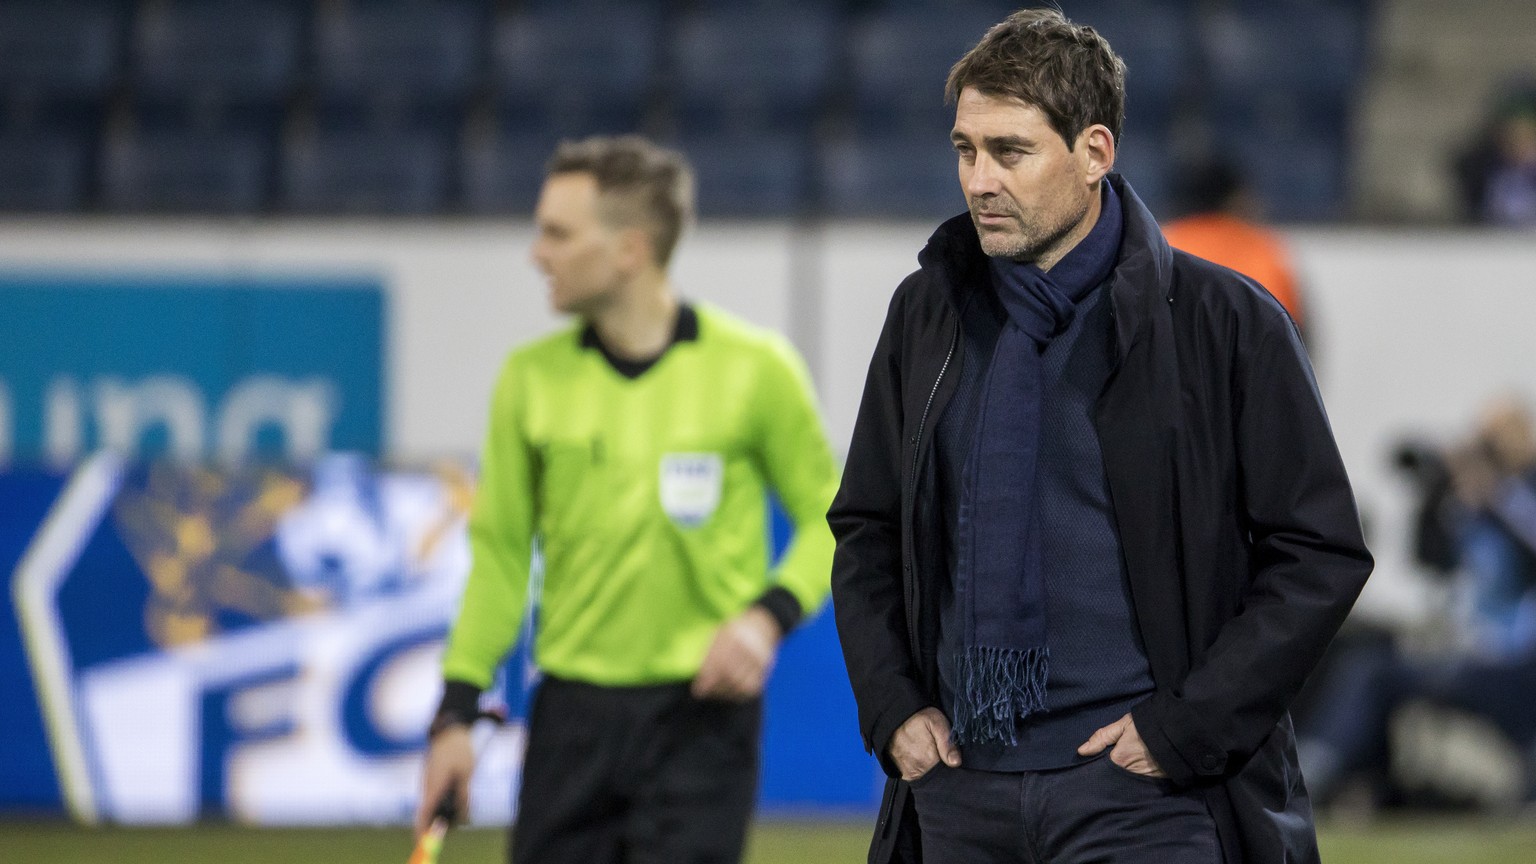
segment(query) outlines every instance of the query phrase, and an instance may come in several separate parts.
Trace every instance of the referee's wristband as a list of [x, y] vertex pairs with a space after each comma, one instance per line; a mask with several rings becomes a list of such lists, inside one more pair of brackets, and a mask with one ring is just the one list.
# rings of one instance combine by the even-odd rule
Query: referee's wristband
[[786, 636], [798, 626], [803, 617], [803, 610], [797, 598], [788, 590], [780, 586], [773, 586], [757, 599], [754, 604], [768, 612], [778, 625], [782, 636]]
[[480, 714], [479, 702], [482, 691], [480, 687], [461, 681], [450, 680], [445, 681], [442, 699], [428, 730], [428, 741], [447, 729], [456, 726], [470, 726]]

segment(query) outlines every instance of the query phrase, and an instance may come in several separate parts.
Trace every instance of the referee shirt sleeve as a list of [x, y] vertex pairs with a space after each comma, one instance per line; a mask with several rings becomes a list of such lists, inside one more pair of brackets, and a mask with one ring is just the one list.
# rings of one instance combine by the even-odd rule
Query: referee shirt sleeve
[[756, 405], [759, 452], [765, 477], [794, 525], [794, 535], [778, 566], [775, 585], [793, 596], [806, 617], [815, 614], [830, 592], [830, 573], [834, 541], [824, 517], [837, 488], [838, 475], [817, 408], [809, 372], [802, 359], [784, 339], [774, 337], [760, 376]]
[[515, 354], [503, 369], [493, 395], [488, 431], [481, 459], [479, 483], [469, 522], [472, 563], [458, 614], [450, 633], [443, 663], [444, 678], [485, 688], [490, 684], [496, 670], [518, 636], [527, 599], [531, 561], [531, 544], [535, 517], [532, 451], [524, 433], [522, 391]]

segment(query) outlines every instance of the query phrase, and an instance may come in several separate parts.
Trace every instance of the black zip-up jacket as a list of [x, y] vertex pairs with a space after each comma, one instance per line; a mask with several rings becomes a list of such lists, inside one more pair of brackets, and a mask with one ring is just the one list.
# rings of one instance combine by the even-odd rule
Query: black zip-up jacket
[[[1094, 411], [1137, 624], [1149, 658], [1156, 692], [1131, 712], [1144, 743], [1173, 782], [1205, 793], [1230, 863], [1317, 861], [1315, 834], [1286, 708], [1346, 616], [1372, 568], [1350, 487], [1297, 331], [1279, 303], [1246, 277], [1169, 247], [1151, 215], [1121, 178], [1110, 176], [1123, 201], [1125, 226], [1119, 257], [1107, 284], [1114, 328], [1115, 366]], [[957, 382], [959, 316], [950, 297], [990, 289], [987, 261], [968, 215], [942, 224], [919, 257], [920, 268], [897, 288], [872, 359], [840, 490], [828, 515], [837, 543], [832, 580], [836, 619], [865, 743], [890, 776], [870, 860], [918, 861], [912, 802], [886, 749], [895, 730], [918, 710], [938, 704], [936, 582], [946, 577], [937, 537], [932, 434]]]

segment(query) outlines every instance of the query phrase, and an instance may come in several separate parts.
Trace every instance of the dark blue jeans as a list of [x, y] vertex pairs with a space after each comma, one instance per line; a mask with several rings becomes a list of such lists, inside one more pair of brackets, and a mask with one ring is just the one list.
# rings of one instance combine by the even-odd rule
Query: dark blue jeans
[[938, 766], [912, 784], [921, 831], [923, 862], [930, 864], [1142, 864], [1150, 861], [1183, 864], [1221, 864], [1222, 858], [1213, 818], [1199, 792], [1177, 791], [1169, 781], [1132, 774], [1116, 765], [1105, 755], [1087, 763], [1063, 769], [1016, 773], [996, 773]]

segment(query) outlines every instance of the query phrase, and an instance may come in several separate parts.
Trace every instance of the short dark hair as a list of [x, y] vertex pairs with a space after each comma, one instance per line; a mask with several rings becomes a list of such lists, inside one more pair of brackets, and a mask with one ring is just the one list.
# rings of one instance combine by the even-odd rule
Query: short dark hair
[[666, 266], [684, 230], [694, 217], [695, 199], [693, 170], [679, 152], [658, 145], [639, 135], [617, 136], [598, 136], [561, 142], [547, 164], [546, 175], [585, 173], [595, 178], [600, 198], [599, 211], [603, 218], [615, 227], [638, 227], [650, 235], [657, 264]]
[[1070, 22], [1058, 9], [1021, 9], [990, 29], [974, 47], [951, 68], [946, 84], [946, 102], [954, 104], [967, 86], [991, 97], [1013, 97], [1040, 109], [1071, 150], [1080, 132], [1094, 124], [1104, 124], [1118, 142], [1123, 125], [1125, 93], [1125, 64], [1105, 39], [1091, 27]]

